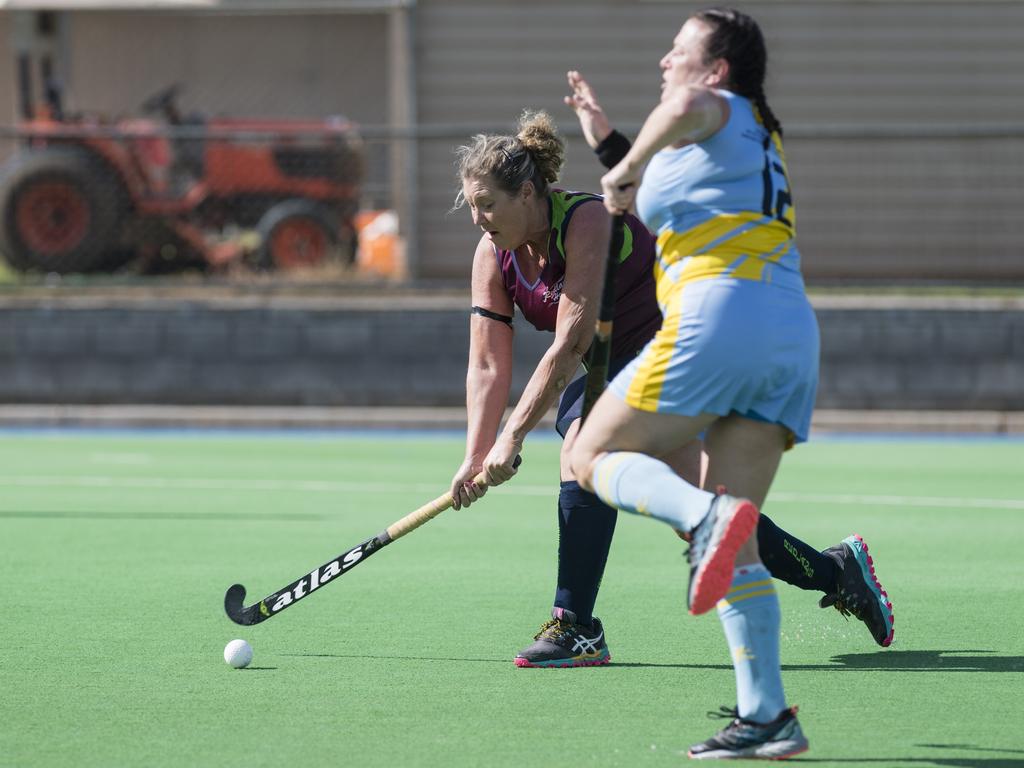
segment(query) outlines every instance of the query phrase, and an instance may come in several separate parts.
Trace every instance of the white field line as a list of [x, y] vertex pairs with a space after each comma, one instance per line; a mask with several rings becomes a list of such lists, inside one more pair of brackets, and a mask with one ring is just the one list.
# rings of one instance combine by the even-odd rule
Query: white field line
[[1007, 499], [942, 497], [891, 495], [829, 494], [809, 494], [782, 492], [776, 492], [769, 495], [769, 501], [806, 504], [840, 504], [860, 506], [902, 506], [950, 508], [1008, 509], [1024, 509], [1024, 499]]
[[[133, 478], [93, 476], [83, 477], [48, 476], [0, 476], [0, 487], [64, 487], [108, 489], [211, 490], [253, 492], [374, 493], [413, 493], [433, 497], [441, 495], [446, 489], [445, 484], [405, 483], [383, 480], [377, 483], [309, 480], [281, 481], [250, 479], [228, 480], [220, 478], [176, 478], [139, 477]], [[835, 504], [858, 506], [910, 506], [914, 507], [1024, 510], [1024, 499], [965, 498], [897, 495], [798, 493], [780, 491], [771, 494], [769, 500], [775, 502], [824, 505]], [[517, 485], [513, 482], [494, 491], [503, 495], [555, 497], [555, 485]]]
[[155, 463], [152, 455], [139, 453], [120, 453], [100, 452], [90, 454], [89, 458], [92, 463], [99, 464], [135, 466]]

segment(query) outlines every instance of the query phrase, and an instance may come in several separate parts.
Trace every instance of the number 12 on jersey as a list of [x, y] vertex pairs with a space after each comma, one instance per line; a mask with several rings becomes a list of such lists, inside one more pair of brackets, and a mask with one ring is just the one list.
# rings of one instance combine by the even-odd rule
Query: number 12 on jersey
[[788, 176], [784, 160], [773, 140], [773, 136], [769, 136], [764, 139], [765, 163], [762, 174], [764, 186], [763, 207], [764, 215], [774, 218], [791, 230], [795, 230], [795, 210], [792, 203]]

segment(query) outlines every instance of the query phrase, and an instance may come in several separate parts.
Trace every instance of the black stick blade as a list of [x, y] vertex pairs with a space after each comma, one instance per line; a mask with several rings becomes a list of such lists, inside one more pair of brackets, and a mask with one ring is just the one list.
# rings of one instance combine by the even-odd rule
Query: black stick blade
[[228, 617], [237, 624], [245, 626], [256, 624], [268, 619], [312, 593], [364, 560], [391, 541], [389, 535], [386, 531], [369, 539], [301, 577], [282, 589], [269, 595], [251, 606], [243, 606], [247, 590], [240, 584], [235, 584], [229, 588], [225, 595], [224, 606]]
[[251, 625], [261, 622], [270, 615], [263, 608], [263, 602], [247, 607], [243, 605], [246, 594], [245, 588], [240, 584], [234, 584], [225, 592], [224, 607], [229, 618], [237, 624], [245, 626]]

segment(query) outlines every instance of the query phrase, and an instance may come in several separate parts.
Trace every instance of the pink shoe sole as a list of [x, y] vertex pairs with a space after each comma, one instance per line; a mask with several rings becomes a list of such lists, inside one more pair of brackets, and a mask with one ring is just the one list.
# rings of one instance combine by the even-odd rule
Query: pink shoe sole
[[604, 656], [606, 657], [587, 660], [576, 661], [541, 663], [532, 663], [525, 658], [517, 657], [513, 660], [516, 667], [525, 668], [565, 668], [588, 667], [605, 665], [609, 664], [611, 660], [611, 655]]
[[748, 500], [741, 500], [717, 546], [706, 555], [703, 563], [694, 576], [695, 583], [691, 592], [691, 603], [689, 611], [692, 615], [700, 615], [714, 608], [718, 601], [725, 596], [732, 582], [737, 552], [753, 532], [758, 522], [759, 512], [756, 506]]
[[892, 603], [889, 599], [886, 591], [882, 586], [876, 575], [872, 556], [870, 555], [868, 546], [862, 537], [858, 534], [852, 534], [851, 538], [855, 539], [860, 546], [866, 558], [867, 571], [861, 564], [862, 573], [864, 573], [865, 579], [878, 595], [883, 615], [889, 630], [887, 636], [878, 643], [883, 647], [888, 647], [892, 644], [894, 637], [894, 612]]

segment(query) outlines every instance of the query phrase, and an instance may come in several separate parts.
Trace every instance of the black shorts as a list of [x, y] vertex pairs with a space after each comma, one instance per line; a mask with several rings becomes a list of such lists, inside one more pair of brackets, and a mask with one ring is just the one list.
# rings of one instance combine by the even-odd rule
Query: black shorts
[[[555, 427], [559, 434], [564, 438], [573, 421], [582, 417], [583, 400], [586, 378], [585, 373], [572, 381], [562, 393], [558, 407]], [[613, 360], [609, 364], [609, 381], [637, 355], [633, 354]]]

